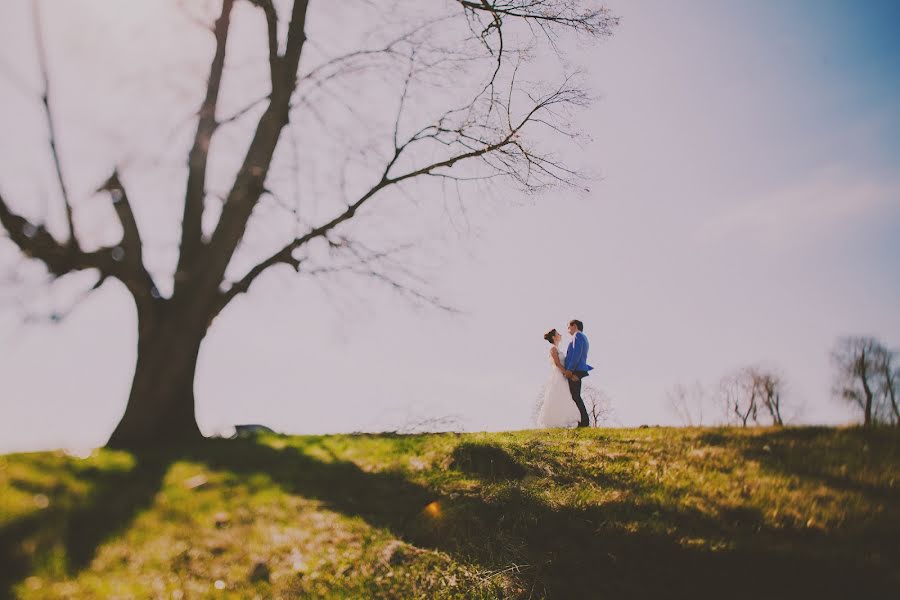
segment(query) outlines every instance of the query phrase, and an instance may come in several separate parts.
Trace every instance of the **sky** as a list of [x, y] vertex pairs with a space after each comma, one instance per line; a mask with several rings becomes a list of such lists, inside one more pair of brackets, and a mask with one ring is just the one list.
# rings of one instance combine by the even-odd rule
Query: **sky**
[[[443, 240], [439, 264], [430, 271], [431, 286], [459, 315], [413, 305], [388, 290], [367, 285], [332, 289], [310, 280], [289, 283], [282, 272], [263, 279], [216, 320], [201, 350], [196, 382], [197, 418], [202, 430], [211, 435], [237, 423], [261, 423], [288, 434], [396, 430], [434, 419], [466, 431], [532, 428], [532, 409], [549, 370], [544, 332], [580, 318], [591, 343], [592, 384], [612, 398], [614, 427], [679, 423], [666, 398], [674, 384], [699, 382], [711, 390], [723, 375], [748, 364], [764, 364], [784, 372], [789, 416], [797, 423], [844, 424], [858, 417], [831, 395], [830, 349], [839, 335], [872, 333], [896, 348], [900, 340], [900, 46], [891, 26], [900, 18], [898, 2], [766, 1], [608, 2], [622, 21], [610, 40], [573, 49], [598, 100], [578, 117], [578, 126], [592, 141], [569, 149], [566, 157], [598, 175], [582, 192], [556, 190], [526, 199], [507, 190], [497, 202], [467, 197], [469, 224], [428, 223], [426, 231]], [[22, 324], [10, 311], [0, 317], [0, 452], [102, 445], [123, 412], [135, 360], [135, 314], [124, 289], [109, 282], [59, 323]], [[6, 197], [47, 166], [33, 166], [44, 138], [26, 135], [17, 125], [28, 109], [4, 81], [35, 66], [20, 58], [29, 41], [12, 18], [0, 18], [0, 89], [9, 107], [0, 118], [0, 188]], [[27, 18], [26, 2], [13, 2], [1, 9], [17, 19]], [[708, 406], [704, 423], [716, 423], [720, 416]]]

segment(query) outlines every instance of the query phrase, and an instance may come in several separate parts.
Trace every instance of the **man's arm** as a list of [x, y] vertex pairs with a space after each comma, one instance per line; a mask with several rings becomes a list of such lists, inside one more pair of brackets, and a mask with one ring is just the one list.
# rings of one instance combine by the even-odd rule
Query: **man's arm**
[[574, 338], [572, 351], [567, 354], [565, 363], [566, 369], [569, 371], [580, 362], [584, 352], [584, 342], [578, 334], [577, 332]]

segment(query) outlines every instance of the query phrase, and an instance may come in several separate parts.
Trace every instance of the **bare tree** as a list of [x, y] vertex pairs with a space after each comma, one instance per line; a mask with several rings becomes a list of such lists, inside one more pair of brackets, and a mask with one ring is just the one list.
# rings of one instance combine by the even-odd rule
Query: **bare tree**
[[768, 413], [772, 425], [783, 426], [785, 422], [783, 397], [784, 393], [784, 377], [777, 370], [756, 365], [741, 368], [741, 369], [723, 378], [720, 383], [720, 398], [725, 411], [726, 420], [745, 427], [750, 423], [761, 424], [761, 414]]
[[876, 412], [879, 421], [890, 423], [900, 428], [900, 409], [897, 402], [898, 388], [900, 384], [900, 365], [896, 364], [896, 353], [883, 346], [876, 351], [875, 365], [878, 383], [878, 401]]
[[404, 434], [438, 433], [449, 432], [460, 432], [464, 430], [463, 419], [458, 415], [451, 414], [431, 417], [422, 416], [418, 417], [411, 417], [394, 430], [393, 433]]
[[773, 425], [784, 426], [783, 407], [784, 376], [773, 370], [766, 370], [760, 367], [751, 367], [748, 372], [755, 392], [755, 396], [770, 415]]
[[700, 382], [696, 382], [691, 386], [687, 386], [681, 383], [677, 384], [667, 391], [667, 400], [670, 408], [675, 414], [683, 425], [690, 426], [702, 426], [704, 422], [704, 405], [707, 401], [707, 394]]
[[875, 406], [876, 394], [876, 383], [878, 375], [880, 357], [884, 355], [885, 350], [883, 344], [874, 337], [858, 336], [854, 337], [843, 337], [838, 340], [831, 354], [832, 362], [835, 368], [834, 394], [863, 411], [863, 426], [873, 426], [876, 422], [878, 414]]
[[727, 422], [738, 423], [743, 427], [747, 427], [749, 422], [758, 423], [758, 419], [760, 404], [757, 392], [749, 375], [749, 370], [745, 368], [722, 378], [719, 385], [720, 397]]
[[612, 401], [607, 393], [595, 387], [588, 385], [584, 385], [582, 392], [582, 397], [590, 419], [591, 426], [595, 427], [599, 427], [607, 422], [612, 418], [613, 412]]
[[[533, 58], [562, 52], [561, 36], [569, 32], [593, 39], [609, 35], [617, 20], [591, 0], [460, 0], [427, 7], [420, 3], [360, 3], [351, 8], [306, 0], [227, 0], [189, 5], [188, 17], [205, 24], [204, 5], [215, 10], [205, 84], [183, 160], [185, 174], [176, 265], [169, 275], [148, 267], [147, 228], [136, 219], [135, 197], [155, 199], [157, 192], [130, 187], [140, 173], [127, 159], [109, 165], [96, 193], [110, 202], [122, 236], [113, 244], [88, 244], [77, 217], [81, 199], [73, 198], [58, 143], [60, 132], [69, 124], [58, 121], [38, 4], [35, 0], [34, 21], [43, 88], [36, 101], [43, 109], [65, 225], [64, 234], [18, 209], [28, 198], [0, 199], [0, 220], [9, 241], [29, 259], [40, 262], [54, 280], [83, 270], [97, 273], [94, 290], [110, 279], [122, 282], [136, 305], [138, 326], [137, 363], [125, 413], [107, 444], [128, 447], [200, 438], [194, 414], [194, 376], [199, 350], [212, 323], [234, 299], [249, 291], [263, 274], [288, 268], [300, 274], [352, 273], [378, 281], [415, 300], [443, 306], [396, 257], [397, 246], [389, 235], [378, 238], [349, 226], [398, 195], [411, 195], [412, 185], [430, 181], [459, 188], [473, 181], [507, 180], [526, 192], [579, 183], [581, 176], [540, 144], [554, 136], [564, 142], [576, 134], [565, 121], [571, 110], [586, 106], [589, 98], [574, 76], [564, 75], [552, 86], [525, 75]], [[230, 57], [235, 22], [246, 32], [259, 23], [259, 60], [254, 62], [251, 51]], [[317, 30], [314, 25], [340, 9], [354, 11], [337, 32]], [[371, 31], [355, 32], [351, 28], [379, 19]], [[337, 148], [338, 132], [348, 136], [347, 148]], [[222, 189], [212, 187], [216, 168], [230, 173], [216, 178]], [[323, 46], [340, 48], [339, 54], [324, 52]], [[216, 145], [228, 132], [228, 144]], [[274, 210], [280, 217], [265, 219]]]

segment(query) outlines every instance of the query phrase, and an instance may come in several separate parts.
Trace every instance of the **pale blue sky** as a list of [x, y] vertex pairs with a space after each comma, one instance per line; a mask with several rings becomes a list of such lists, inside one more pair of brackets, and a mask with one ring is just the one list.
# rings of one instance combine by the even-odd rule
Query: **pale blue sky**
[[[436, 250], [444, 260], [431, 276], [436, 290], [465, 313], [456, 317], [412, 308], [387, 290], [357, 284], [358, 299], [338, 302], [310, 280], [288, 286], [286, 274], [273, 274], [218, 319], [203, 347], [197, 380], [198, 420], [207, 433], [236, 422], [260, 422], [290, 433], [392, 429], [414, 419], [454, 415], [466, 430], [528, 428], [533, 402], [547, 373], [544, 331], [578, 317], [585, 322], [595, 371], [590, 381], [612, 396], [618, 425], [677, 422], [665, 402], [665, 391], [677, 382], [713, 384], [730, 369], [761, 361], [784, 370], [799, 423], [846, 423], [855, 417], [829, 395], [828, 351], [838, 334], [871, 333], [900, 346], [900, 77], [900, 43], [892, 33], [900, 13], [897, 2], [659, 2], [609, 2], [623, 20], [612, 40], [576, 51], [600, 100], [578, 119], [593, 143], [570, 151], [570, 160], [601, 174], [588, 193], [554, 192], [526, 201], [508, 192], [495, 204], [470, 198], [471, 229], [459, 234], [444, 222], [427, 222], [427, 231], [447, 238]], [[134, 314], [123, 290], [109, 284], [59, 326], [15, 327], [9, 318], [2, 321], [0, 379], [7, 383], [0, 399], [0, 450], [102, 444], [124, 408], [134, 357]], [[20, 127], [24, 111], [0, 114], [0, 187], [22, 189], [23, 174], [43, 169], [29, 165], [43, 139]], [[2, 61], [15, 64], [27, 42], [13, 24], [20, 1], [0, 8]], [[0, 93], [11, 98], [6, 80], [0, 78]]]

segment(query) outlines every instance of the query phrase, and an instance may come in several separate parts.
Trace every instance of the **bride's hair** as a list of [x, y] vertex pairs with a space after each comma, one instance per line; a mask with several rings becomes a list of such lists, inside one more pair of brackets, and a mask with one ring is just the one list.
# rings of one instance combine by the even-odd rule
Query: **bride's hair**
[[549, 331], [543, 336], [545, 340], [552, 344], [554, 343], [554, 339], [558, 332], [555, 328]]

